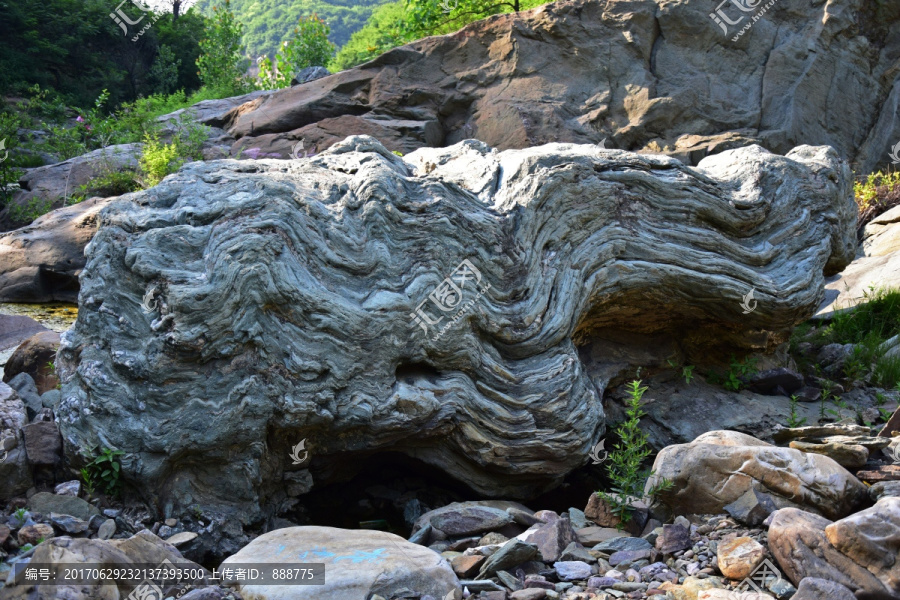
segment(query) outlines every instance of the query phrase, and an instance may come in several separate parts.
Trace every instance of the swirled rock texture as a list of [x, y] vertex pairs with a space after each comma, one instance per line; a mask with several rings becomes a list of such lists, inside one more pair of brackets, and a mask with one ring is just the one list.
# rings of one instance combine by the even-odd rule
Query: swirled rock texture
[[[124, 450], [124, 478], [158, 506], [232, 505], [244, 521], [261, 517], [260, 508], [284, 501], [294, 480], [329, 482], [360, 457], [383, 451], [403, 452], [459, 479], [484, 494], [524, 498], [557, 484], [566, 473], [584, 463], [604, 431], [601, 378], [590, 378], [578, 348], [609, 328], [674, 339], [689, 357], [721, 354], [723, 348], [766, 348], [783, 340], [794, 323], [809, 316], [822, 296], [823, 273], [840, 269], [853, 257], [855, 217], [849, 168], [830, 148], [803, 146], [782, 157], [754, 147], [720, 153], [692, 169], [671, 158], [567, 144], [498, 152], [474, 140], [397, 158], [372, 138], [353, 137], [308, 160], [192, 163], [151, 190], [123, 196], [103, 211], [98, 232], [86, 251], [78, 321], [63, 337], [58, 364], [64, 387], [57, 414], [70, 455], [97, 444]], [[754, 310], [745, 314], [741, 298], [755, 287]]]

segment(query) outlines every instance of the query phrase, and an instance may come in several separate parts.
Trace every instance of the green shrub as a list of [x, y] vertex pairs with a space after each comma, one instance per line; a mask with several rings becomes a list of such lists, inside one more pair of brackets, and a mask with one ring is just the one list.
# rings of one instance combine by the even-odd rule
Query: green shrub
[[629, 397], [627, 405], [626, 420], [617, 427], [615, 432], [619, 440], [609, 453], [607, 471], [612, 484], [611, 488], [613, 493], [597, 492], [607, 503], [620, 521], [619, 528], [629, 521], [633, 511], [631, 504], [636, 500], [645, 500], [671, 488], [672, 483], [664, 478], [654, 483], [649, 490], [645, 492], [646, 482], [656, 473], [642, 467], [643, 461], [652, 453], [647, 441], [648, 437], [640, 428], [639, 421], [645, 414], [640, 405], [641, 399], [648, 387], [641, 387], [640, 379], [630, 382], [628, 389]]
[[798, 399], [796, 395], [791, 395], [790, 400], [790, 412], [788, 420], [788, 427], [791, 428], [801, 427], [806, 423], [807, 419], [805, 418], [799, 418], [797, 413]]
[[9, 204], [9, 217], [13, 222], [22, 226], [29, 224], [52, 210], [54, 202], [50, 199], [30, 198], [25, 206], [14, 204]]
[[91, 452], [90, 460], [82, 470], [82, 474], [86, 487], [102, 486], [104, 493], [111, 496], [118, 496], [121, 490], [121, 473], [120, 456], [125, 455], [123, 451], [104, 448], [99, 452]]
[[179, 155], [178, 149], [175, 143], [164, 144], [159, 142], [158, 138], [149, 134], [145, 139], [140, 164], [143, 175], [143, 183], [145, 187], [151, 187], [156, 185], [168, 175], [176, 172], [185, 161]]
[[854, 192], [858, 210], [858, 226], [860, 230], [870, 221], [895, 206], [900, 205], [900, 171], [880, 172], [868, 174], [865, 180], [857, 180], [854, 185]]

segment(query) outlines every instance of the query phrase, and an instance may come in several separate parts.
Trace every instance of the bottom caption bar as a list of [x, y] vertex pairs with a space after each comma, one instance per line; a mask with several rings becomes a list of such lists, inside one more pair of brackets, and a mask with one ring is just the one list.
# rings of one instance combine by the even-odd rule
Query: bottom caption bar
[[168, 586], [183, 584], [192, 586], [211, 585], [325, 585], [325, 563], [271, 563], [229, 564], [210, 570], [199, 567], [180, 566], [167, 561], [161, 564], [135, 564], [124, 567], [112, 567], [100, 564], [85, 563], [69, 565], [31, 563], [13, 565], [15, 585], [138, 585], [146, 583]]

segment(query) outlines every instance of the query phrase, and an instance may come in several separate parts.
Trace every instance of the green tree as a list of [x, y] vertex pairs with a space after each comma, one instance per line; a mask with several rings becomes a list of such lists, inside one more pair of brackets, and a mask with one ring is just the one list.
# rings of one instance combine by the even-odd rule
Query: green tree
[[200, 80], [205, 86], [237, 95], [247, 91], [248, 84], [244, 74], [247, 70], [248, 62], [244, 55], [241, 39], [243, 27], [235, 18], [230, 5], [230, 0], [224, 0], [224, 6], [213, 7], [214, 15], [207, 25], [204, 38], [200, 42], [201, 54], [197, 60]]
[[364, 63], [389, 50], [409, 41], [401, 28], [405, 13], [405, 0], [398, 0], [378, 7], [372, 14], [365, 26], [353, 34], [348, 42], [338, 50], [337, 54], [329, 65], [329, 70], [336, 72]]
[[301, 69], [312, 66], [323, 66], [329, 63], [335, 51], [335, 45], [328, 40], [329, 26], [315, 14], [309, 17], [301, 17], [290, 39], [285, 41], [275, 57], [274, 69], [271, 58], [265, 57], [259, 61], [259, 89], [272, 89], [288, 87], [295, 74]]
[[156, 59], [150, 70], [150, 77], [153, 82], [157, 92], [165, 94], [169, 94], [174, 90], [178, 80], [179, 73], [179, 69], [181, 62], [175, 55], [173, 50], [168, 46], [164, 44], [160, 46]]

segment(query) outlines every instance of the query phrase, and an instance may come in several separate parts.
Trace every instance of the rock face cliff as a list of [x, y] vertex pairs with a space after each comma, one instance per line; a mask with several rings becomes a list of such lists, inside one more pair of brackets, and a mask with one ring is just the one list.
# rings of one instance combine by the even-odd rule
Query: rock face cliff
[[[78, 321], [64, 336], [57, 365], [64, 384], [58, 415], [71, 459], [79, 449], [99, 445], [122, 449], [125, 478], [161, 507], [200, 505], [235, 506], [244, 520], [333, 478], [338, 467], [375, 452], [396, 451], [419, 459], [487, 494], [526, 497], [551, 486], [583, 462], [605, 430], [600, 397], [609, 378], [630, 367], [621, 351], [651, 337], [659, 350], [673, 347], [694, 360], [732, 348], [767, 348], [783, 340], [791, 325], [809, 316], [821, 300], [824, 273], [840, 270], [853, 258], [855, 218], [849, 167], [830, 148], [803, 146], [782, 157], [756, 147], [722, 152], [692, 169], [670, 158], [565, 143], [500, 152], [474, 141], [397, 157], [372, 138], [352, 137], [311, 159], [194, 162], [153, 189], [125, 196], [102, 211], [99, 230], [87, 250]], [[593, 343], [590, 374], [578, 351]], [[599, 339], [615, 342], [605, 365]]]
[[626, 150], [659, 149], [693, 165], [708, 154], [756, 143], [782, 155], [800, 144], [830, 145], [861, 174], [888, 164], [891, 147], [900, 140], [900, 30], [889, 25], [900, 21], [900, 4], [893, 0], [779, 0], [770, 6], [760, 0], [715, 5], [707, 0], [577, 0], [552, 3], [530, 11], [496, 16], [472, 24], [453, 34], [424, 39], [391, 51], [362, 66], [262, 97], [208, 120], [209, 124], [225, 128], [236, 140], [230, 152], [251, 149], [288, 157], [292, 146], [303, 139], [305, 152], [323, 149], [351, 134], [376, 136], [388, 149], [408, 152], [418, 147], [450, 145], [473, 137], [500, 149], [529, 147], [552, 142], [601, 143]]

